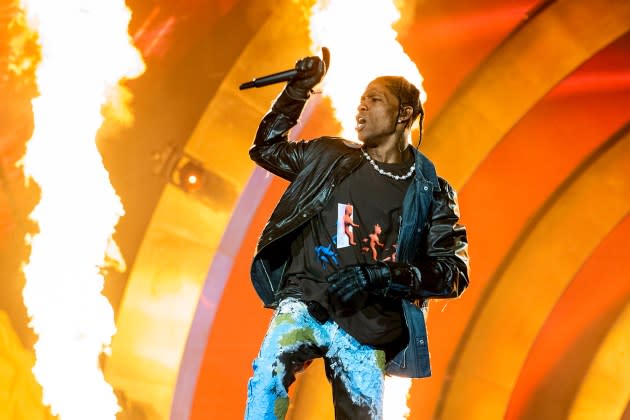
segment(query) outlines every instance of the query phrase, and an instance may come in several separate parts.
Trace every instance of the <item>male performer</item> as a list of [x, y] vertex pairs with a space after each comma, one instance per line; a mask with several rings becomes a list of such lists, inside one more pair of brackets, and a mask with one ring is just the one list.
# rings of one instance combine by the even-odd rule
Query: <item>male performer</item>
[[[332, 386], [336, 419], [377, 419], [382, 417], [384, 374], [412, 377], [428, 377], [430, 373], [425, 316], [429, 299], [458, 297], [468, 285], [467, 231], [458, 223], [459, 213], [455, 190], [443, 179], [438, 177], [431, 161], [410, 145], [412, 123], [423, 114], [418, 89], [402, 77], [381, 76], [368, 84], [358, 107], [356, 131], [362, 146], [338, 138], [323, 137], [309, 141], [288, 141], [288, 131], [296, 124], [312, 88], [319, 83], [326, 71], [324, 63], [317, 57], [307, 57], [298, 61], [299, 76], [288, 83], [260, 124], [249, 155], [258, 165], [291, 182], [275, 209], [260, 238], [251, 273], [254, 286], [265, 305], [276, 309], [254, 365], [254, 372], [248, 386], [246, 419], [267, 419], [284, 418], [288, 407], [288, 389], [298, 373], [314, 358], [322, 357]], [[352, 222], [353, 240], [344, 234]]]

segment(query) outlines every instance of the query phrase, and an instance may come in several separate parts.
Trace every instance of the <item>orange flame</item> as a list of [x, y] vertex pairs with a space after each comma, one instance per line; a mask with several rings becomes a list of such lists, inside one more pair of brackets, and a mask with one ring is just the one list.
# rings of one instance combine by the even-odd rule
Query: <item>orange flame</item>
[[[392, 26], [401, 18], [400, 12], [392, 0], [318, 0], [311, 9], [309, 29], [312, 43], [311, 54], [318, 54], [323, 46], [329, 48], [331, 55], [331, 67], [322, 84], [322, 93], [330, 98], [336, 117], [342, 127], [342, 132], [338, 135], [351, 140], [356, 139], [355, 124], [355, 117], [360, 97], [368, 83], [376, 77], [386, 75], [403, 76], [420, 90], [422, 103], [426, 102], [427, 96], [422, 86], [423, 77], [396, 39], [398, 35]], [[405, 378], [386, 377], [384, 407], [384, 418], [390, 420], [407, 418], [409, 411], [407, 400], [412, 380]]]
[[34, 130], [22, 162], [25, 174], [40, 185], [41, 197], [30, 217], [39, 224], [39, 233], [30, 238], [31, 256], [23, 268], [26, 279], [23, 295], [30, 319], [30, 325], [39, 337], [35, 347], [36, 362], [32, 372], [42, 386], [44, 403], [62, 419], [113, 419], [120, 409], [112, 388], [105, 380], [99, 365], [99, 357], [108, 347], [116, 330], [112, 307], [102, 293], [104, 280], [101, 270], [108, 261], [114, 261], [124, 270], [124, 264], [112, 239], [115, 226], [124, 212], [121, 202], [111, 185], [95, 143], [96, 134], [103, 121], [101, 110], [108, 97], [121, 97], [116, 92], [120, 79], [134, 77], [144, 72], [144, 64], [138, 52], [131, 45], [127, 29], [131, 15], [123, 0], [56, 2], [48, 0], [22, 0], [21, 5], [33, 30], [38, 34], [42, 60], [35, 72], [40, 95], [33, 100]]

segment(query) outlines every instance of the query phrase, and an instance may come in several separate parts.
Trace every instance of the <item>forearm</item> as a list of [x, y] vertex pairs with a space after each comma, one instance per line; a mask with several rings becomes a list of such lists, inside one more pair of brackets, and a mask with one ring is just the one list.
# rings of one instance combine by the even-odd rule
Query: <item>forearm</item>
[[468, 285], [468, 279], [467, 266], [463, 262], [450, 259], [427, 261], [416, 265], [400, 263], [382, 263], [382, 268], [379, 274], [383, 280], [383, 287], [376, 291], [386, 297], [397, 297], [409, 299], [444, 298], [452, 298], [460, 296]]
[[416, 265], [402, 263], [384, 262], [368, 268], [368, 275], [377, 277], [381, 286], [373, 290], [377, 293], [387, 297], [395, 297], [409, 299], [444, 298], [454, 298], [462, 294], [468, 284], [468, 270], [465, 262], [457, 258], [444, 258], [446, 259], [429, 260]]
[[275, 101], [271, 109], [264, 117], [259, 126], [252, 146], [249, 151], [250, 158], [260, 166], [269, 171], [288, 180], [292, 180], [300, 169], [304, 142], [289, 142], [289, 133], [291, 128], [295, 126], [307, 100], [295, 99], [288, 95], [286, 87]]
[[460, 296], [468, 286], [468, 265], [458, 258], [445, 258], [441, 259], [429, 260], [418, 264], [417, 267], [421, 274], [421, 281], [418, 287], [413, 290], [412, 298], [452, 298]]
[[290, 129], [297, 124], [297, 122], [306, 103], [306, 99], [303, 100], [295, 99], [287, 94], [287, 88], [285, 88], [274, 102], [269, 112], [263, 118], [258, 128], [251, 151], [258, 147], [288, 140], [288, 134]]

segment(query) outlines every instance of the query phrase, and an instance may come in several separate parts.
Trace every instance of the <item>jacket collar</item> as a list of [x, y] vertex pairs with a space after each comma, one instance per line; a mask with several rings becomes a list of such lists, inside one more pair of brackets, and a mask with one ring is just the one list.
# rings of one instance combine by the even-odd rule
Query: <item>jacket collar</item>
[[422, 153], [416, 149], [412, 147], [412, 152], [414, 153], [415, 159], [416, 168], [415, 175], [416, 180], [426, 181], [432, 184], [434, 191], [439, 191], [441, 190], [436, 171], [435, 166], [431, 160]]

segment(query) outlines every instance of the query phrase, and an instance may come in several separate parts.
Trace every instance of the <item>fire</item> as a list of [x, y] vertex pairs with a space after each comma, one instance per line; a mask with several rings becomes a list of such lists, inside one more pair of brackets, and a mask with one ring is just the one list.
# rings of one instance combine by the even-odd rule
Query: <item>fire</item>
[[[422, 102], [426, 102], [427, 96], [422, 86], [423, 78], [413, 61], [409, 58], [396, 38], [397, 34], [392, 26], [402, 17], [393, 0], [372, 0], [368, 2], [359, 0], [317, 0], [310, 12], [310, 20], [311, 54], [319, 54], [323, 45], [331, 51], [331, 67], [322, 84], [323, 94], [330, 98], [336, 117], [342, 127], [342, 131], [339, 135], [348, 139], [355, 139], [355, 117], [359, 99], [368, 83], [376, 77], [386, 75], [398, 75], [404, 77], [420, 89]], [[411, 379], [387, 377], [385, 387], [384, 417], [389, 420], [406, 418], [409, 414], [407, 399], [411, 385]]]
[[33, 30], [37, 33], [41, 52], [41, 61], [35, 73], [40, 96], [33, 100], [34, 130], [22, 162], [25, 173], [39, 185], [42, 197], [30, 216], [39, 226], [39, 233], [30, 238], [31, 256], [23, 268], [26, 279], [23, 296], [31, 321], [30, 325], [38, 336], [35, 346], [36, 362], [32, 372], [42, 386], [44, 403], [51, 406], [51, 411], [62, 419], [113, 419], [120, 409], [112, 388], [105, 380], [99, 365], [99, 356], [107, 349], [115, 330], [113, 309], [102, 293], [104, 279], [101, 270], [109, 262], [113, 261], [124, 267], [112, 237], [116, 225], [124, 210], [111, 184], [95, 142], [96, 134], [104, 119], [100, 111], [109, 98], [126, 97], [117, 85], [122, 78], [136, 77], [144, 71], [144, 64], [137, 50], [131, 45], [127, 29], [131, 15], [123, 0], [94, 1], [86, 0], [71, 1], [22, 0], [21, 5]]
[[410, 410], [407, 406], [407, 401], [412, 383], [410, 378], [393, 377], [389, 376], [386, 377], [384, 393], [384, 419], [390, 420], [401, 419], [405, 419], [410, 415]]

